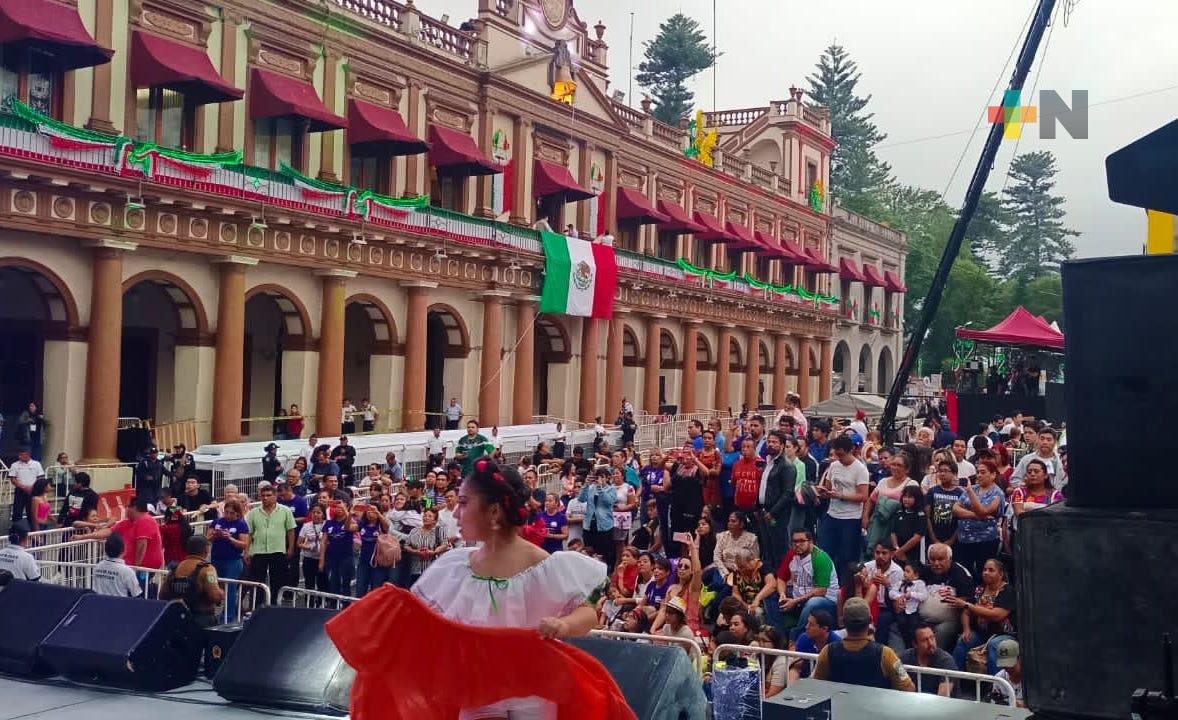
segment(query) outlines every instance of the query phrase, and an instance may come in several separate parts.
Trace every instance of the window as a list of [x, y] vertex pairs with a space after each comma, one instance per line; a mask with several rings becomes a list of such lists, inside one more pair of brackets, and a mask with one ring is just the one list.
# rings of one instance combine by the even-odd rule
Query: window
[[0, 104], [6, 108], [10, 103], [10, 98], [16, 98], [26, 103], [35, 110], [50, 117], [61, 119], [61, 95], [62, 73], [55, 68], [52, 55], [35, 47], [21, 47], [9, 45], [0, 45]]
[[676, 260], [678, 257], [678, 234], [670, 232], [659, 232], [657, 236], [657, 254], [660, 258], [668, 260]]
[[619, 230], [617, 240], [617, 246], [621, 249], [634, 252], [638, 252], [638, 248], [640, 233], [640, 226], [635, 222], [622, 222], [619, 226]]
[[729, 271], [735, 271], [739, 274], [743, 273], [742, 259], [743, 255], [743, 251], [735, 250], [727, 250], [726, 253], [728, 262], [727, 267]]
[[808, 193], [818, 179], [818, 172], [817, 165], [811, 162], [807, 162], [806, 173], [806, 192]]
[[536, 203], [536, 218], [546, 220], [554, 232], [563, 232], [565, 226], [564, 219], [565, 200], [562, 194], [558, 193], [539, 198]]
[[350, 160], [349, 171], [349, 183], [355, 187], [370, 190], [387, 195], [392, 193], [389, 170], [390, 160], [387, 156], [357, 156], [353, 155]]
[[187, 150], [193, 148], [193, 129], [195, 114], [193, 107], [186, 104], [183, 94], [164, 88], [139, 88], [136, 92], [136, 121], [135, 140], [142, 142], [151, 142], [163, 146], [179, 148]]
[[770, 259], [766, 257], [756, 257], [756, 277], [763, 282], [767, 282], [772, 280], [770, 273]]
[[438, 175], [435, 170], [432, 184], [431, 203], [435, 206], [459, 212], [465, 212], [465, 196], [466, 176]]
[[281, 163], [285, 163], [298, 170], [303, 170], [303, 147], [306, 133], [302, 129], [306, 121], [290, 117], [263, 118], [254, 122], [254, 165], [275, 170], [279, 169]]

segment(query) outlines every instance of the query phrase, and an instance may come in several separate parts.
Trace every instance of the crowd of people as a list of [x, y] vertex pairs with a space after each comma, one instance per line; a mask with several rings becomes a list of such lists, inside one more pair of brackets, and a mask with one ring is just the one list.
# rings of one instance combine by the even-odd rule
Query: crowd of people
[[[570, 551], [600, 561], [604, 583], [584, 598], [593, 605], [593, 627], [693, 641], [708, 655], [722, 644], [820, 653], [816, 667], [779, 658], [764, 668], [763, 693], [778, 693], [790, 678], [806, 676], [913, 689], [904, 664], [1000, 674], [1020, 688], [1012, 546], [1023, 512], [1059, 501], [1067, 476], [1067, 456], [1051, 426], [1022, 417], [996, 418], [968, 439], [957, 437], [935, 414], [897, 446], [885, 445], [863, 416], [828, 420], [805, 417], [792, 394], [786, 407], [769, 416], [753, 412], [689, 422], [681, 447], [635, 450], [632, 408], [621, 408], [622, 445], [613, 449], [600, 422], [593, 445], [569, 447], [563, 432], [515, 462], [506, 462], [494, 428], [488, 437], [472, 419], [458, 442], [443, 443], [437, 430], [428, 449], [432, 467], [420, 478], [410, 478], [396, 455], [358, 468], [346, 434], [333, 445], [312, 435], [299, 455], [286, 464], [267, 445], [255, 503], [231, 485], [218, 500], [199, 484], [187, 449], [178, 445], [169, 456], [150, 447], [135, 468], [136, 497], [119, 523], [107, 525], [93, 518], [97, 500], [84, 473], [75, 474], [57, 520], [107, 542], [97, 591], [132, 595], [141, 588], [129, 566], [171, 569], [160, 593], [185, 600], [208, 624], [235, 597], [214, 589], [218, 578], [244, 578], [269, 585], [273, 602], [284, 585], [360, 597], [387, 583], [415, 589], [433, 566], [457, 551], [465, 558], [480, 543], [460, 521], [471, 476], [508, 477], [509, 523], [520, 539], [548, 554]], [[33, 574], [20, 554], [29, 526], [20, 524], [0, 559], [0, 569]], [[506, 578], [481, 575], [496, 605], [511, 603]], [[924, 692], [956, 693], [954, 681], [922, 683]], [[44, 515], [34, 487], [27, 513], [36, 522]], [[193, 519], [209, 520], [206, 532], [192, 532]]]

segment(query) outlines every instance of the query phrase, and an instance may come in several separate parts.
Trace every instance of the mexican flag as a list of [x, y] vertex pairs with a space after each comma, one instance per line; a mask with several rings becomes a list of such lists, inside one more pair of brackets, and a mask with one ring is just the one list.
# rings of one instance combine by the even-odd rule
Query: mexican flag
[[541, 232], [546, 261], [542, 294], [539, 312], [606, 319], [612, 318], [614, 298], [618, 279], [618, 271], [613, 247], [549, 232]]

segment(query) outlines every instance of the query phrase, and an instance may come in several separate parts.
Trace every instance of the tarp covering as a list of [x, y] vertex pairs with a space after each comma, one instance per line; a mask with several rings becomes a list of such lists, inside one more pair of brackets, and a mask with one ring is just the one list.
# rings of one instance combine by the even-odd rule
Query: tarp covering
[[1063, 334], [1054, 328], [1042, 318], [1033, 315], [1020, 305], [1004, 320], [987, 330], [977, 330], [965, 328], [957, 328], [956, 337], [988, 343], [1024, 346], [1063, 350], [1065, 343]]

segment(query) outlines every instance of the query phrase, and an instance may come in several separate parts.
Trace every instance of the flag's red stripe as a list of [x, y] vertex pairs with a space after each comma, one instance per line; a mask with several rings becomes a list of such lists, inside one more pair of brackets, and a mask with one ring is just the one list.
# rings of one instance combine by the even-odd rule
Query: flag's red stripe
[[618, 279], [618, 271], [613, 247], [596, 243], [591, 246], [594, 257], [596, 274], [592, 312], [592, 318], [605, 319], [612, 318], [614, 301]]

